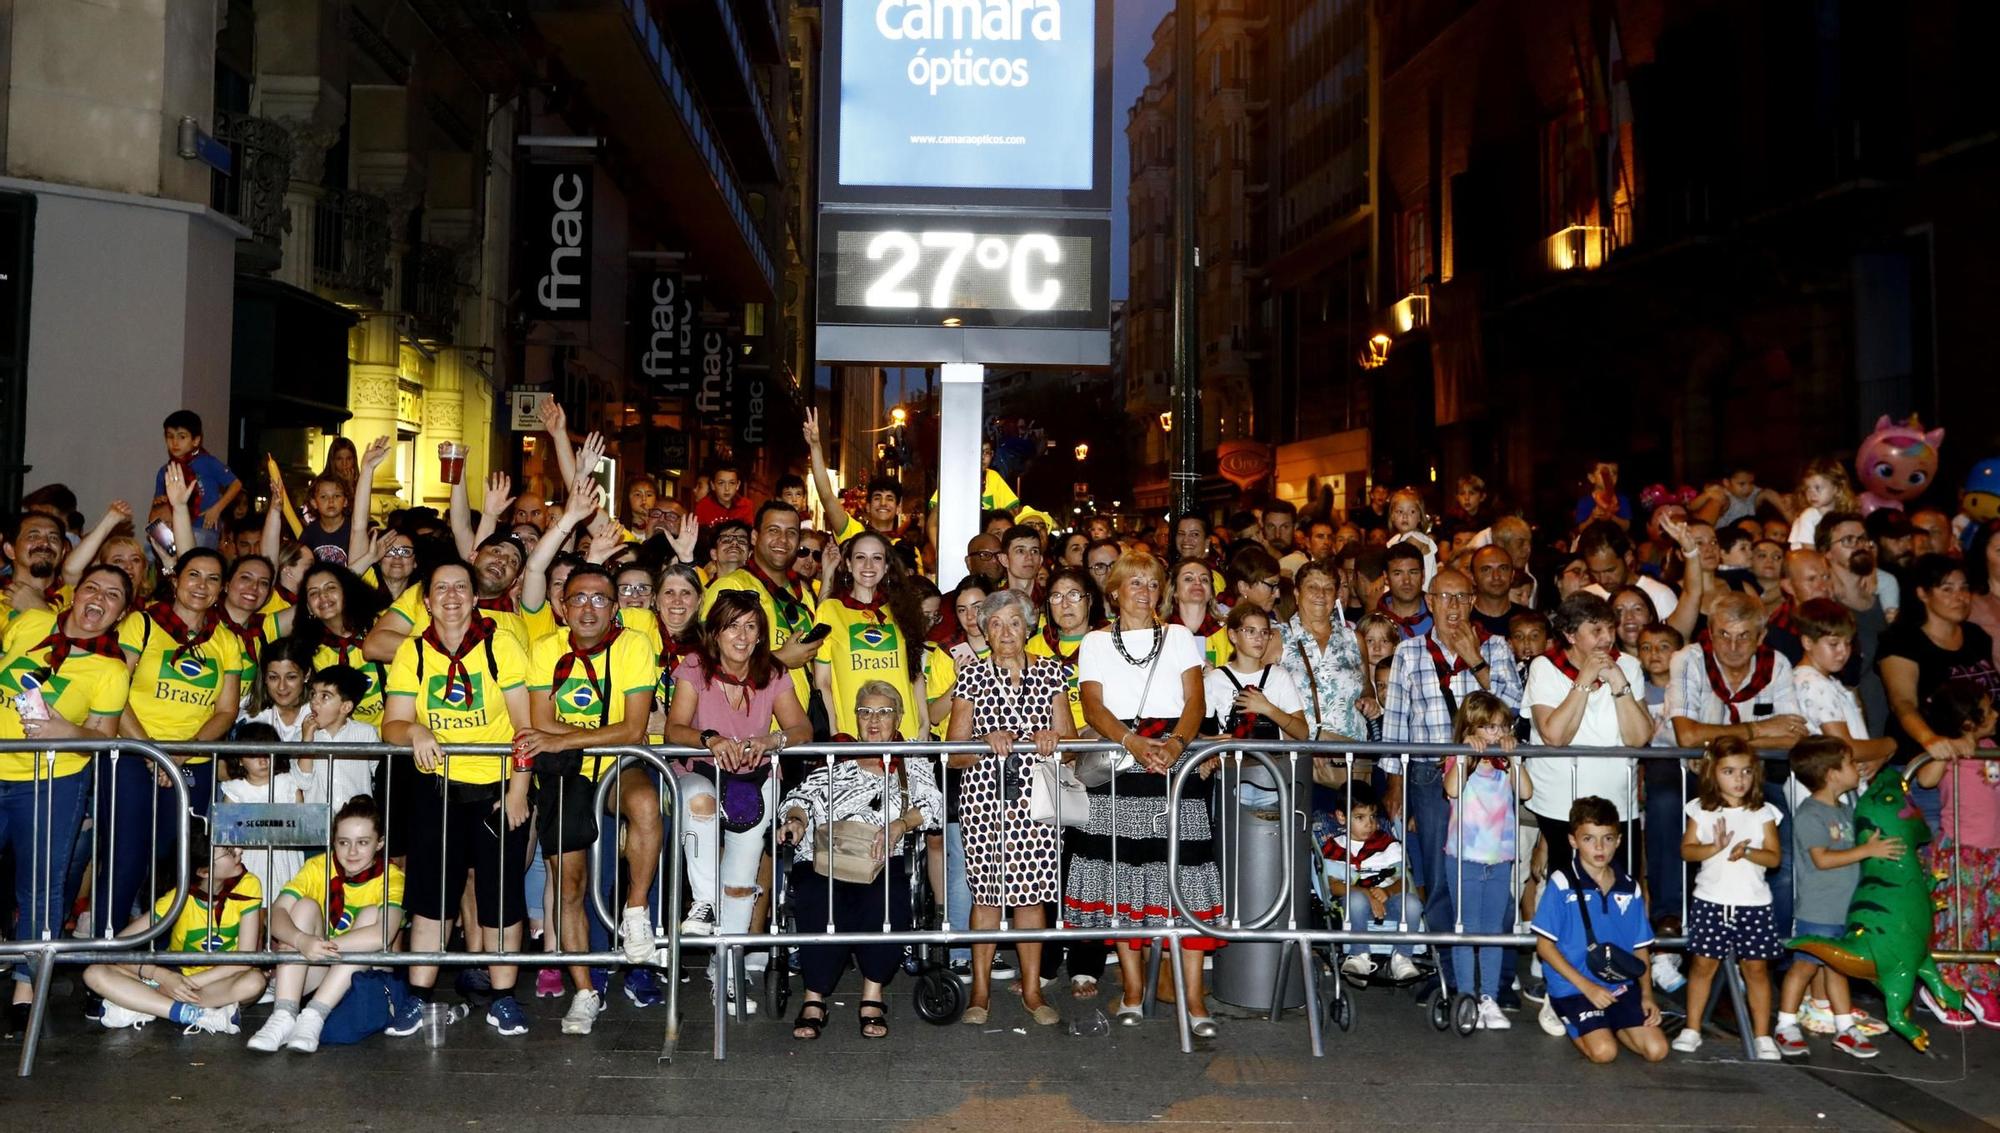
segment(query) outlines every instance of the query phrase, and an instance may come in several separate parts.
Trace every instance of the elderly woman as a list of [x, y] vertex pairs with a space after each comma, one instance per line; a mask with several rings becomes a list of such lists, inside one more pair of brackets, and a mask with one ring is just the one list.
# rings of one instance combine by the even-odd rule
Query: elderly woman
[[[858, 688], [852, 714], [859, 729], [855, 751], [817, 769], [787, 795], [779, 807], [781, 841], [798, 845], [790, 877], [799, 932], [866, 931], [886, 924], [898, 932], [910, 928], [910, 877], [898, 861], [912, 832], [941, 827], [944, 806], [930, 759], [884, 759], [879, 748], [895, 741], [904, 706], [899, 688], [885, 681], [869, 681]], [[861, 1036], [875, 1040], [888, 1034], [885, 991], [903, 956], [900, 944], [806, 945], [799, 950], [806, 995], [793, 1026], [794, 1039], [816, 1040], [827, 1021], [828, 999], [852, 956], [864, 982], [857, 1015]], [[814, 859], [829, 838], [814, 833], [837, 823], [860, 823], [880, 829], [873, 846], [873, 866], [882, 872], [870, 882], [839, 879]]]
[[[1142, 1018], [1144, 929], [1166, 927], [1174, 919], [1163, 801], [1205, 714], [1202, 646], [1185, 626], [1163, 623], [1159, 611], [1166, 571], [1158, 559], [1140, 549], [1123, 553], [1107, 577], [1106, 594], [1116, 616], [1109, 627], [1088, 634], [1079, 650], [1079, 673], [1085, 720], [1101, 735], [1120, 744], [1128, 758], [1111, 783], [1091, 789], [1089, 823], [1078, 832], [1064, 899], [1068, 921], [1079, 927], [1140, 930], [1141, 939], [1120, 939], [1117, 944], [1122, 995], [1115, 1012], [1122, 1026], [1137, 1026]], [[1206, 792], [1190, 784], [1177, 809], [1180, 894], [1190, 915], [1203, 922], [1222, 917], [1222, 891], [1214, 854]], [[1220, 946], [1214, 939], [1196, 938], [1185, 942], [1182, 959], [1193, 1032], [1206, 1038], [1216, 1033], [1216, 1022], [1207, 1014], [1202, 986], [1203, 952]]]
[[[1001, 905], [1012, 909], [1012, 923], [1028, 930], [1046, 926], [1043, 904], [1060, 898], [1060, 840], [1057, 826], [1030, 818], [1035, 788], [1030, 772], [1035, 759], [1054, 757], [1058, 741], [1076, 735], [1068, 701], [1066, 667], [1051, 659], [1030, 657], [1026, 647], [1036, 612], [1025, 595], [1007, 589], [990, 594], [978, 607], [977, 622], [991, 649], [990, 656], [959, 669], [948, 733], [950, 741], [984, 740], [991, 755], [952, 755], [950, 765], [964, 769], [959, 785], [959, 820], [973, 907], [969, 926], [976, 931], [999, 928]], [[1022, 985], [1023, 1002], [1039, 1025], [1054, 1025], [1060, 1015], [1042, 999], [1039, 980], [1041, 944], [1024, 940], [1016, 946], [1026, 977]], [[981, 1025], [988, 1019], [993, 943], [973, 945], [972, 990], [964, 1022]], [[1032, 739], [1035, 754], [1013, 754], [1016, 739]]]
[[1279, 654], [1277, 660], [1301, 695], [1309, 740], [1332, 740], [1365, 737], [1367, 725], [1359, 706], [1368, 688], [1371, 675], [1363, 672], [1359, 636], [1335, 615], [1342, 601], [1341, 569], [1335, 559], [1321, 558], [1300, 566], [1295, 576], [1297, 611], [1288, 621], [1274, 623]]

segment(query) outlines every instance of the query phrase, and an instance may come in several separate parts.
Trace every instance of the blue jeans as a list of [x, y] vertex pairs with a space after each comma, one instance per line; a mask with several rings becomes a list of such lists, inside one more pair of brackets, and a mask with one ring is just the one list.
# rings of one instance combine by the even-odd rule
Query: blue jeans
[[[1418, 921], [1420, 914], [1419, 904], [1414, 896], [1406, 891], [1388, 895], [1381, 921], [1392, 931], [1400, 924], [1416, 930], [1421, 927]], [[1348, 919], [1347, 931], [1364, 932], [1371, 931], [1370, 920], [1373, 916], [1373, 908], [1367, 897], [1358, 891], [1350, 890], [1343, 900]], [[1344, 949], [1345, 954], [1369, 953], [1371, 946], [1364, 942], [1347, 944]], [[1393, 944], [1394, 953], [1406, 956], [1414, 955], [1414, 946], [1406, 943]]]
[[[948, 823], [945, 830], [946, 864], [946, 914], [953, 930], [963, 930], [968, 927], [973, 904], [968, 878], [960, 823]], [[955, 947], [950, 950], [950, 962], [955, 963], [971, 963], [971, 947]]]
[[[12, 849], [15, 899], [19, 919], [12, 939], [28, 941], [59, 937], [70, 902], [69, 873], [70, 860], [88, 804], [88, 770], [52, 779], [0, 782], [0, 845]], [[27, 964], [14, 967], [14, 979], [25, 982], [31, 978]]]
[[[1683, 907], [1686, 869], [1680, 850], [1685, 826], [1682, 769], [1676, 761], [1672, 776], [1656, 773], [1647, 775], [1644, 835], [1647, 879], [1649, 886], [1649, 911], [1655, 920], [1670, 916], [1685, 923]], [[1790, 831], [1781, 831], [1781, 837], [1789, 841]], [[1654, 760], [1645, 765], [1650, 769]]]
[[[1448, 858], [1446, 865], [1458, 887], [1465, 932], [1471, 933], [1498, 933], [1507, 931], [1511, 924], [1514, 899], [1512, 884], [1513, 863], [1461, 863], [1455, 858]], [[1503, 957], [1510, 955], [1498, 946], [1456, 946], [1451, 949], [1453, 991], [1497, 999], [1503, 973]], [[1475, 951], [1478, 971], [1475, 980]]]
[[[179, 818], [173, 807], [173, 791], [156, 783], [154, 762], [141, 755], [127, 751], [113, 763], [109, 756], [100, 756], [96, 790], [95, 859], [97, 866], [93, 884], [93, 929], [98, 936], [117, 934], [133, 916], [142, 885], [151, 889], [171, 883], [171, 868], [154, 871], [156, 861], [171, 861]], [[212, 761], [182, 768], [193, 813], [204, 818], [209, 814], [216, 764]], [[146, 892], [145, 905], [150, 906], [157, 892]]]
[[1430, 932], [1452, 931], [1454, 919], [1450, 887], [1453, 879], [1445, 870], [1450, 810], [1442, 785], [1441, 763], [1412, 761], [1407, 764], [1404, 804], [1408, 833], [1406, 852], [1410, 863], [1411, 883], [1423, 890], [1422, 923]]

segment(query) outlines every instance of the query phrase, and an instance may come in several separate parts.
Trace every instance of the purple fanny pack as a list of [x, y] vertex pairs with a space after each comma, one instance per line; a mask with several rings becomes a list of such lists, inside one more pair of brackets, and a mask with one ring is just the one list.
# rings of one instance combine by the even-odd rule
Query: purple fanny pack
[[731, 832], [741, 833], [757, 828], [765, 821], [766, 809], [764, 786], [772, 774], [769, 763], [747, 772], [721, 772], [717, 785], [718, 801], [724, 829]]

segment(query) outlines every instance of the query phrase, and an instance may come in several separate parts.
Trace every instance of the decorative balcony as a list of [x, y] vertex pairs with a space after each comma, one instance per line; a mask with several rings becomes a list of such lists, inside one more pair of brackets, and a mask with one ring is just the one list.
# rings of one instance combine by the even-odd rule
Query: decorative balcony
[[313, 256], [313, 278], [315, 285], [328, 291], [379, 302], [389, 275], [390, 232], [388, 203], [378, 196], [351, 190], [328, 190], [316, 205]]
[[401, 281], [403, 293], [399, 307], [414, 320], [418, 337], [427, 341], [447, 343], [453, 340], [460, 311], [460, 303], [466, 289], [460, 280], [458, 255], [454, 249], [441, 245], [425, 243], [412, 247], [406, 255]]
[[278, 268], [282, 259], [282, 241], [291, 224], [284, 200], [289, 185], [294, 147], [289, 132], [276, 121], [244, 113], [217, 111], [213, 135], [231, 151], [231, 174], [216, 173], [212, 177], [211, 206], [250, 229], [251, 237], [238, 242], [237, 259], [240, 270], [267, 276]]

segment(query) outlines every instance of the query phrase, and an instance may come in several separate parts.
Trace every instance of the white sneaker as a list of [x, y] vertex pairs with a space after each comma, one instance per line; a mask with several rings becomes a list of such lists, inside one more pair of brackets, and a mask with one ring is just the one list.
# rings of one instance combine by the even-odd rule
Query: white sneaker
[[1482, 997], [1479, 1003], [1478, 1014], [1478, 1028], [1486, 1030], [1502, 1030], [1511, 1029], [1511, 1024], [1493, 997]]
[[1547, 1034], [1553, 1037], [1561, 1037], [1567, 1034], [1566, 1027], [1558, 1014], [1550, 1003], [1545, 1000], [1540, 1009], [1537, 1016], [1538, 1022], [1542, 1030]]
[[122, 1007], [105, 999], [99, 1022], [107, 1029], [121, 1029], [142, 1027], [153, 1020], [154, 1016]]
[[288, 1012], [279, 1012], [273, 1014], [248, 1042], [247, 1047], [251, 1052], [274, 1053], [281, 1048], [294, 1032], [299, 1018]]
[[628, 962], [634, 964], [646, 964], [651, 960], [656, 950], [653, 928], [648, 910], [643, 907], [628, 907], [623, 912], [619, 926], [619, 935], [624, 954]]
[[561, 1032], [567, 1035], [587, 1035], [591, 1033], [594, 1022], [604, 1009], [602, 998], [593, 990], [586, 988], [575, 993], [570, 1007], [561, 1020]]
[[1389, 964], [1389, 971], [1391, 978], [1399, 982], [1414, 980], [1419, 974], [1417, 969], [1410, 957], [1400, 953], [1392, 954]]
[[219, 1034], [237, 1034], [240, 1028], [232, 1017], [234, 1009], [216, 1008], [206, 1008], [201, 1010], [197, 1019], [184, 1028], [184, 1034], [202, 1033]]
[[1679, 991], [1687, 982], [1681, 972], [1680, 957], [1666, 953], [1657, 953], [1652, 957], [1651, 968], [1652, 982], [1656, 989], [1670, 993]]
[[[743, 1002], [744, 1015], [753, 1016], [759, 1013], [759, 1004], [756, 996], [749, 996]], [[728, 995], [728, 1001], [725, 1009], [733, 1015], [736, 1003], [736, 997], [733, 992]], [[723, 993], [718, 988], [712, 987], [712, 996]]]
[[707, 936], [716, 934], [715, 907], [707, 901], [696, 901], [692, 905], [682, 923], [681, 930], [684, 935]]
[[1756, 1058], [1760, 1061], [1782, 1061], [1782, 1056], [1772, 1036], [1760, 1036], [1755, 1038], [1754, 1043]]
[[320, 1044], [321, 1032], [325, 1016], [315, 1011], [306, 1010], [301, 1012], [294, 1030], [286, 1047], [289, 1051], [306, 1054], [315, 1053]]
[[752, 950], [744, 952], [744, 966], [746, 977], [752, 979], [760, 978], [768, 970], [770, 959], [770, 953], [766, 951]]
[[[1697, 1052], [1703, 1044], [1703, 1036], [1696, 1030], [1692, 1028], [1684, 1028], [1671, 1043], [1671, 1049], [1680, 1053], [1689, 1054]], [[1775, 1045], [1773, 1051], [1775, 1056]]]
[[1365, 978], [1373, 974], [1376, 969], [1376, 964], [1372, 956], [1365, 953], [1357, 953], [1346, 958], [1342, 964], [1342, 972], [1360, 978]]

